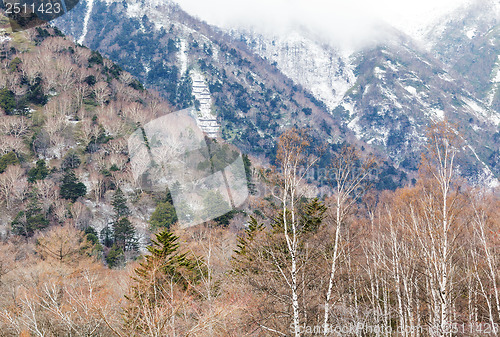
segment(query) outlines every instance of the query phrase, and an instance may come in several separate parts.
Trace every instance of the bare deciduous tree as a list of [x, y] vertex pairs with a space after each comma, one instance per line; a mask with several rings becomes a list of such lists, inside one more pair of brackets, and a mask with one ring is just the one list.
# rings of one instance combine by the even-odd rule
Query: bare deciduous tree
[[293, 310], [293, 324], [294, 335], [297, 337], [301, 335], [300, 330], [301, 319], [300, 314], [298, 274], [300, 269], [298, 252], [299, 250], [299, 227], [297, 209], [297, 204], [302, 195], [302, 188], [305, 181], [305, 176], [317, 159], [308, 156], [307, 149], [310, 145], [306, 135], [303, 131], [292, 129], [280, 136], [278, 144], [277, 161], [279, 164], [280, 173], [278, 180], [278, 184], [280, 191], [274, 195], [281, 203], [282, 207], [281, 214], [283, 225], [283, 234], [285, 238], [287, 250], [289, 257], [290, 265], [285, 269], [277, 265], [279, 271], [289, 287], [291, 306]]
[[353, 147], [344, 147], [335, 157], [332, 166], [331, 172], [334, 185], [334, 194], [330, 201], [333, 206], [334, 215], [332, 220], [334, 228], [334, 235], [332, 251], [332, 256], [327, 258], [330, 262], [331, 266], [328, 281], [328, 286], [325, 296], [324, 325], [324, 334], [329, 334], [328, 323], [329, 325], [330, 304], [334, 282], [338, 266], [338, 262], [342, 237], [342, 226], [345, 226], [346, 217], [356, 203], [366, 190], [367, 185], [366, 180], [374, 166], [374, 159], [361, 160]]
[[5, 135], [12, 136], [18, 138], [22, 137], [27, 134], [31, 126], [31, 121], [25, 117], [13, 116], [6, 116], [0, 119], [0, 132]]
[[0, 174], [0, 195], [5, 202], [8, 210], [14, 201], [22, 198], [23, 197], [27, 187], [27, 182], [25, 177], [23, 177], [24, 171], [20, 166], [16, 165], [9, 165], [4, 173]]
[[95, 96], [96, 101], [99, 106], [103, 106], [104, 104], [108, 99], [111, 93], [106, 82], [100, 81], [94, 85], [93, 91]]

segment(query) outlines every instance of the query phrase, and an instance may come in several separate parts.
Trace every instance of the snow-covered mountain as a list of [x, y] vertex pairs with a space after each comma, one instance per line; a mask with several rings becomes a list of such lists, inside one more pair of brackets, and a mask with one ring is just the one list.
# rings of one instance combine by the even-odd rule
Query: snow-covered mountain
[[[499, 133], [500, 116], [496, 103], [495, 81], [500, 81], [498, 74], [500, 49], [497, 51], [496, 6], [476, 5], [477, 13], [464, 11], [471, 19], [464, 20], [457, 12], [428, 32], [424, 46], [396, 29], [386, 26], [376, 27], [382, 37], [356, 50], [346, 51], [301, 25], [277, 32], [265, 32], [247, 26], [224, 31], [209, 25], [187, 14], [169, 0], [146, 1], [82, 0], [78, 8], [57, 22], [63, 30], [91, 48], [99, 50], [137, 76], [147, 85], [163, 92], [173, 105], [181, 107], [190, 101], [192, 81], [192, 73], [201, 74], [208, 85], [214, 112], [220, 122], [223, 137], [254, 153], [272, 153], [272, 138], [289, 125], [310, 126], [317, 132], [316, 137], [334, 144], [340, 140], [357, 141], [391, 160], [394, 166], [409, 172], [417, 168], [427, 128], [432, 122], [446, 118], [457, 126], [466, 141], [460, 171], [471, 180], [495, 185], [500, 174]], [[486, 7], [490, 9], [485, 19], [480, 14]], [[482, 64], [488, 64], [484, 77]]]
[[245, 42], [249, 47], [259, 55], [275, 65], [286, 75], [309, 90], [331, 110], [338, 106], [346, 92], [352, 87], [355, 82], [354, 67], [351, 63], [350, 55], [339, 48], [323, 42], [318, 37], [303, 27], [298, 27], [285, 34], [268, 36], [249, 29], [239, 30], [231, 30], [230, 34], [235, 38]]
[[411, 170], [418, 166], [420, 149], [425, 142], [426, 129], [431, 123], [445, 118], [455, 123], [470, 147], [464, 148], [469, 160], [464, 160], [462, 167], [463, 173], [495, 185], [500, 172], [495, 154], [499, 145], [489, 146], [500, 124], [500, 113], [477, 94], [473, 82], [426, 49], [424, 45], [392, 27], [380, 26], [380, 40], [350, 53], [332, 44], [322, 43], [322, 39], [299, 27], [281, 35], [264, 34], [245, 28], [229, 30], [232, 36], [246, 43], [250, 48], [270, 62], [275, 63], [282, 72], [309, 90], [328, 107], [337, 121], [347, 130], [355, 133], [358, 139], [375, 147], [392, 159], [396, 166]]
[[[167, 98], [174, 108], [182, 109], [191, 105], [197, 106], [204, 120], [210, 120], [210, 125], [216, 125], [208, 114], [212, 114], [221, 127], [215, 127], [221, 137], [258, 156], [272, 156], [275, 137], [289, 126], [312, 127], [315, 139], [334, 143], [342, 139], [354, 138], [353, 133], [340, 134], [333, 117], [323, 103], [302, 86], [293, 81], [273, 65], [251, 51], [243, 42], [235, 40], [222, 31], [190, 16], [170, 1], [149, 1], [137, 0], [117, 1], [83, 0], [74, 10], [58, 20], [57, 25], [67, 34], [91, 48], [99, 51], [135, 75], [149, 88], [157, 90]], [[197, 83], [205, 83], [208, 88], [205, 95], [197, 95]]]
[[419, 50], [408, 40], [379, 46], [356, 54], [356, 67], [357, 80], [354, 86], [347, 92], [339, 106], [334, 110], [334, 114], [343, 120], [347, 127], [356, 133], [359, 138], [377, 147], [388, 154], [396, 164], [408, 169], [416, 168], [421, 147], [425, 141], [426, 128], [433, 122], [446, 119], [455, 125], [458, 131], [463, 135], [466, 145], [461, 170], [463, 174], [496, 185], [496, 177], [499, 172], [495, 169], [496, 163], [492, 162], [492, 166], [486, 164], [494, 151], [488, 140], [492, 140], [500, 122], [500, 114], [489, 108], [470, 91], [468, 83], [457, 77], [454, 72], [444, 70], [441, 63], [425, 52]]
[[500, 72], [500, 2], [496, 0], [484, 0], [470, 4], [451, 13], [435, 24], [429, 27], [425, 37], [429, 49], [450, 69], [454, 70], [471, 84], [477, 98], [484, 101], [487, 105], [498, 111], [500, 110], [500, 94], [499, 90]]

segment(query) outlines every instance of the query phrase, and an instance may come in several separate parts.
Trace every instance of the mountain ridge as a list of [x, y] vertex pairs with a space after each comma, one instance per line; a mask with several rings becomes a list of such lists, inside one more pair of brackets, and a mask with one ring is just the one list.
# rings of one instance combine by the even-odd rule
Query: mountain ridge
[[[155, 1], [147, 4], [143, 1], [131, 0], [124, 2], [94, 0], [90, 19], [93, 29], [85, 35], [87, 44], [122, 64], [145, 83], [171, 95], [176, 89], [167, 86], [154, 87], [165, 78], [175, 80], [176, 86], [181, 88], [184, 74], [169, 77], [173, 68], [201, 71], [206, 78], [214, 101], [214, 110], [221, 122], [223, 137], [244, 150], [272, 158], [272, 139], [288, 126], [312, 126], [317, 138], [332, 144], [345, 140], [373, 150], [389, 159], [406, 172], [415, 172], [425, 138], [425, 127], [436, 121], [445, 118], [457, 124], [468, 145], [461, 173], [478, 184], [485, 183], [496, 187], [500, 171], [497, 155], [499, 143], [486, 141], [494, 138], [498, 122], [498, 113], [475, 95], [473, 86], [454, 69], [448, 69], [428, 51], [422, 49], [419, 42], [391, 27], [380, 27], [384, 32], [384, 37], [347, 57], [346, 53], [307, 32], [300, 31], [291, 37], [267, 36], [246, 30], [224, 30], [211, 26], [192, 17], [172, 2]], [[82, 1], [81, 10], [60, 19], [58, 23], [66, 33], [77, 36], [81, 33], [78, 28], [86, 1]], [[111, 26], [111, 22], [118, 22], [127, 21], [126, 27]], [[153, 35], [164, 34], [163, 42]], [[268, 89], [275, 89], [276, 94], [270, 96]], [[163, 65], [158, 65], [158, 58], [163, 58]], [[168, 53], [169, 42], [174, 52]], [[176, 106], [175, 99], [171, 97], [170, 102]]]

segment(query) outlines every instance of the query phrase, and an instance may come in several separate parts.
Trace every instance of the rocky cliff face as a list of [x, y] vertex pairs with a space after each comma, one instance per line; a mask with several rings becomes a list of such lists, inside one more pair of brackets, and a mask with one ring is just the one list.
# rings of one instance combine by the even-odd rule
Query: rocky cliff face
[[[302, 31], [294, 31], [283, 36], [261, 35], [246, 28], [239, 31], [234, 29], [230, 33], [245, 43], [254, 51], [269, 61], [276, 64], [281, 71], [306, 88], [310, 89], [317, 99], [324, 103], [344, 129], [355, 133], [358, 139], [372, 145], [393, 160], [396, 166], [408, 170], [414, 170], [418, 165], [421, 148], [425, 141], [425, 133], [428, 126], [445, 118], [455, 124], [463, 136], [466, 144], [461, 173], [492, 185], [497, 185], [496, 178], [499, 174], [496, 136], [500, 119], [500, 115], [493, 104], [477, 91], [477, 84], [469, 75], [447, 62], [458, 57], [456, 51], [441, 49], [437, 42], [446, 41], [446, 37], [436, 37], [433, 51], [427, 51], [421, 45], [397, 30], [387, 27], [381, 27], [382, 41], [351, 53], [346, 52], [329, 44], [321, 44], [319, 39]], [[456, 32], [450, 28], [441, 28], [442, 33], [450, 39]], [[495, 59], [487, 72], [487, 82], [498, 60], [495, 53]], [[473, 53], [473, 57], [488, 60], [487, 55]], [[489, 27], [493, 21], [486, 19], [483, 25]], [[449, 40], [441, 43], [446, 46], [455, 44]], [[476, 73], [469, 64], [463, 68]], [[469, 30], [463, 27], [464, 37]]]
[[333, 110], [341, 102], [344, 95], [355, 84], [354, 66], [349, 54], [327, 43], [322, 43], [320, 38], [303, 28], [297, 27], [297, 29], [281, 35], [267, 36], [248, 29], [239, 31], [234, 29], [229, 33], [235, 38], [245, 42], [256, 53], [276, 66], [286, 75], [312, 92], [316, 98], [324, 103], [328, 109]]

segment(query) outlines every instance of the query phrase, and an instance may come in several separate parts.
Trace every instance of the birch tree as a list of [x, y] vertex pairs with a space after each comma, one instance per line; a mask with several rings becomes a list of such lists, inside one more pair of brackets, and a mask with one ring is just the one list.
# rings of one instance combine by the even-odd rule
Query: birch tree
[[293, 324], [294, 330], [293, 334], [297, 337], [301, 335], [300, 328], [300, 313], [298, 287], [298, 277], [299, 267], [298, 263], [299, 228], [297, 212], [297, 204], [302, 195], [301, 187], [304, 183], [304, 178], [311, 167], [318, 159], [309, 157], [307, 151], [310, 144], [305, 133], [295, 129], [291, 129], [280, 136], [278, 144], [277, 161], [279, 163], [280, 175], [278, 182], [280, 190], [275, 196], [281, 203], [282, 207], [281, 214], [283, 226], [283, 233], [285, 238], [287, 251], [290, 263], [288, 271], [281, 270], [281, 273], [287, 284], [290, 292], [291, 304], [293, 311]]
[[[486, 302], [488, 310], [489, 321], [492, 326], [497, 322], [500, 322], [500, 300], [499, 289], [500, 275], [499, 271], [500, 265], [500, 225], [498, 222], [499, 207], [494, 201], [478, 198], [472, 201], [472, 205], [473, 217], [472, 221], [473, 235], [477, 245], [477, 249], [471, 249], [475, 269], [474, 273], [481, 292]], [[477, 195], [482, 195], [478, 192]]]
[[411, 222], [425, 261], [428, 271], [432, 305], [433, 319], [433, 327], [438, 335], [444, 336], [449, 325], [452, 302], [453, 283], [451, 281], [455, 273], [454, 258], [456, 251], [457, 238], [461, 229], [459, 215], [461, 202], [457, 187], [455, 160], [460, 147], [460, 138], [447, 122], [442, 122], [433, 126], [428, 133], [427, 153], [423, 155], [421, 171], [423, 184], [418, 204], [410, 205]]
[[14, 201], [18, 199], [21, 199], [25, 192], [27, 187], [27, 182], [25, 177], [23, 177], [24, 171], [20, 166], [16, 165], [12, 165], [7, 167], [6, 171], [0, 175], [0, 194], [4, 200], [6, 204], [7, 209], [9, 209]]
[[328, 203], [332, 205], [334, 214], [330, 218], [334, 228], [333, 245], [330, 250], [332, 251], [331, 256], [326, 256], [326, 259], [330, 261], [330, 267], [324, 305], [324, 318], [323, 322], [325, 335], [329, 333], [328, 325], [330, 314], [330, 304], [337, 271], [342, 237], [342, 227], [345, 223], [346, 217], [362, 195], [366, 187], [366, 181], [373, 168], [375, 163], [373, 157], [366, 160], [361, 160], [353, 147], [343, 147], [341, 151], [335, 155], [332, 165], [331, 173], [334, 184], [334, 194]]

